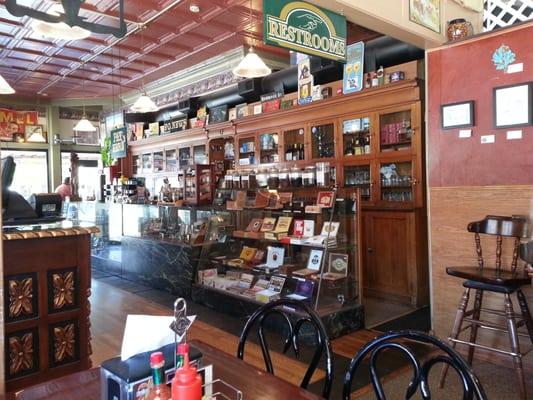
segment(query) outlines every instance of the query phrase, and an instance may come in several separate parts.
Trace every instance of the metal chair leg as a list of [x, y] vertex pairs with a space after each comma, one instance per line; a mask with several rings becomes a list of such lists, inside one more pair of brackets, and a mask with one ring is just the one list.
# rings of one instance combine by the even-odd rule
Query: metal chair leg
[[[461, 330], [463, 320], [466, 309], [468, 305], [470, 293], [470, 288], [465, 288], [459, 304], [455, 319], [450, 338], [457, 339]], [[441, 373], [439, 385], [441, 389], [444, 385], [449, 366], [445, 363]], [[451, 347], [455, 348], [456, 342], [450, 342]]]
[[532, 344], [533, 344], [533, 320], [528, 306], [527, 301], [522, 291], [518, 289], [517, 294], [517, 296], [522, 316], [525, 322], [526, 327]]
[[[481, 305], [482, 307], [483, 290], [477, 289], [476, 291], [474, 305], [474, 311], [472, 316], [473, 320], [480, 320]], [[477, 338], [478, 326], [477, 324], [471, 324], [470, 341], [471, 343], [475, 343]], [[473, 360], [475, 346], [469, 346], [468, 357], [468, 363], [471, 367]]]
[[518, 337], [516, 324], [512, 302], [509, 294], [505, 294], [505, 310], [507, 321], [508, 331], [512, 352], [516, 354], [513, 357], [514, 368], [517, 375], [518, 380], [518, 384], [520, 399], [527, 400], [525, 381], [523, 368]]

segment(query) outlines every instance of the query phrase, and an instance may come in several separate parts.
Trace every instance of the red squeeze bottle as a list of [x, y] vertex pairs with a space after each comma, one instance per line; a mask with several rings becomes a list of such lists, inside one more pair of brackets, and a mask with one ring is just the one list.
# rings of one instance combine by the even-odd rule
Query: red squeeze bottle
[[[183, 366], [177, 369], [171, 385], [172, 389], [172, 400], [201, 400], [202, 396], [202, 377], [197, 373], [196, 368], [190, 366], [189, 361], [189, 356], [188, 351], [182, 353], [182, 351], [188, 348], [188, 345], [180, 345], [179, 351], [180, 355], [183, 354]], [[187, 346], [187, 347], [180, 347], [182, 346]]]

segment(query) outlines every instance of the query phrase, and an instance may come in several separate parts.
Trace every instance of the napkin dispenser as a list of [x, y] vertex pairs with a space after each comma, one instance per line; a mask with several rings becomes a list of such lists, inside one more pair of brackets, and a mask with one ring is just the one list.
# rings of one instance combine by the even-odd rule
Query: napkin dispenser
[[[174, 375], [175, 367], [174, 363], [175, 353], [175, 344], [173, 343], [162, 347], [161, 349], [138, 354], [122, 362], [120, 356], [104, 361], [101, 365], [101, 400], [134, 400], [143, 399], [146, 391], [146, 385], [151, 377], [150, 360], [150, 354], [156, 351], [163, 351], [165, 362], [164, 368], [165, 372], [165, 381], [169, 383]], [[189, 355], [191, 364], [197, 368], [202, 368], [202, 356], [201, 352], [191, 345]]]

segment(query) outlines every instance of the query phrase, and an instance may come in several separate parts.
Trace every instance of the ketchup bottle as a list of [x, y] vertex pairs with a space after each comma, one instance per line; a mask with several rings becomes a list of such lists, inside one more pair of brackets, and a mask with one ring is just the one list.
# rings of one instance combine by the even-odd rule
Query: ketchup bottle
[[174, 377], [172, 381], [172, 400], [201, 400], [202, 396], [202, 377], [197, 373], [196, 368], [190, 366], [189, 362], [188, 345], [184, 344], [185, 345], [179, 345], [178, 349], [178, 353], [183, 356], [183, 366], [177, 369]]

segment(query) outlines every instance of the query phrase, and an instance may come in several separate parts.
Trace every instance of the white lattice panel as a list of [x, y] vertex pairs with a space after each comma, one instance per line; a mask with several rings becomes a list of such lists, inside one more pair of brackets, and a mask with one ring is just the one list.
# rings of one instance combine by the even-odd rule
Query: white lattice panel
[[511, 25], [519, 22], [528, 20], [533, 17], [533, 0], [486, 0], [485, 3], [484, 10], [483, 23], [484, 31], [490, 31], [494, 29]]

